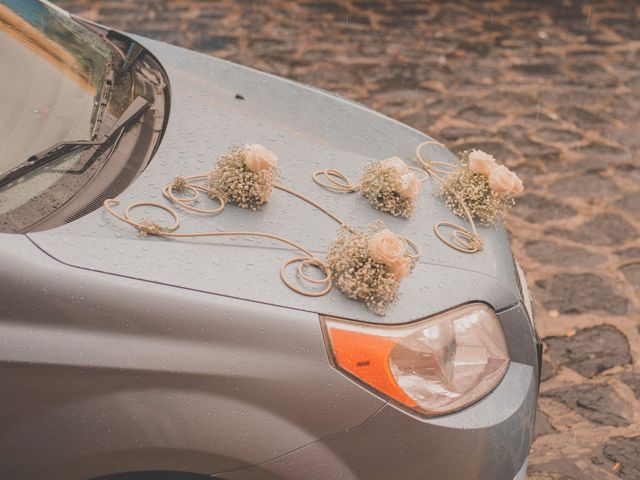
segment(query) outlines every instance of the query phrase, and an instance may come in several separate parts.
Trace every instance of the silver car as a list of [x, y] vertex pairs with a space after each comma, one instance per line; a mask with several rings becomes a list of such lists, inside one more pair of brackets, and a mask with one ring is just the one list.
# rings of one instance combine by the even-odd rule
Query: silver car
[[[367, 224], [383, 216], [360, 197], [321, 190], [313, 183], [311, 172], [334, 166], [355, 178], [371, 160], [410, 155], [429, 136], [332, 94], [241, 66], [145, 38], [118, 32], [73, 16], [42, 0], [0, 0], [0, 478], [4, 480], [177, 479], [274, 480], [405, 480], [524, 479], [533, 430], [540, 371], [540, 343], [535, 332], [528, 290], [502, 225], [480, 229], [486, 244], [481, 252], [470, 255], [451, 249], [433, 235], [435, 222], [457, 219], [427, 185], [410, 220], [384, 216], [385, 224], [415, 242], [424, 251], [412, 274], [403, 281], [400, 299], [379, 317], [335, 289], [325, 296], [301, 296], [279, 281], [278, 269], [292, 255], [289, 246], [253, 238], [170, 239], [141, 234], [101, 208], [105, 199], [116, 198], [124, 205], [143, 200], [163, 203], [162, 186], [176, 176], [204, 172], [232, 145], [258, 142], [279, 153], [282, 181], [355, 224]], [[262, 230], [293, 238], [321, 256], [336, 234], [336, 222], [292, 196], [277, 191], [266, 207], [256, 213], [229, 205], [221, 216], [183, 214], [182, 223], [187, 231]], [[434, 160], [451, 161], [454, 155], [442, 148], [433, 150]]]

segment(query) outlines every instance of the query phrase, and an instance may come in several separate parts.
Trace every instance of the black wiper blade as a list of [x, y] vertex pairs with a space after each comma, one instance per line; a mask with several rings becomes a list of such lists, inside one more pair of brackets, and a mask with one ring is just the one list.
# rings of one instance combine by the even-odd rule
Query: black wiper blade
[[133, 123], [150, 107], [150, 103], [142, 97], [137, 96], [118, 119], [114, 125], [103, 137], [103, 143], [113, 138], [116, 133], [122, 129], [127, 127]]
[[0, 188], [14, 181], [27, 173], [46, 165], [67, 154], [79, 149], [104, 146], [116, 137], [118, 133], [136, 121], [150, 106], [149, 102], [145, 99], [141, 97], [136, 97], [119, 118], [111, 129], [100, 139], [92, 141], [71, 141], [58, 143], [47, 149], [30, 157], [25, 161], [7, 172], [0, 174]]

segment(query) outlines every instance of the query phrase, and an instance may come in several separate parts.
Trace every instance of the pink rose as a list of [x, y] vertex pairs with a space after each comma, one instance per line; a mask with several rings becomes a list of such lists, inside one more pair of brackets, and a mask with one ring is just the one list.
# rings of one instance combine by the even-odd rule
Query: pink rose
[[521, 193], [524, 189], [523, 183], [517, 175], [504, 166], [499, 166], [491, 172], [489, 179], [489, 184], [491, 188], [499, 194], [508, 195], [513, 195]]
[[407, 198], [413, 200], [417, 197], [420, 192], [422, 184], [418, 177], [413, 173], [407, 173], [401, 177], [400, 193]]
[[480, 150], [474, 150], [469, 153], [468, 158], [468, 164], [470, 169], [475, 172], [480, 173], [487, 175], [490, 175], [498, 166], [495, 159], [492, 155], [486, 153]]
[[385, 229], [372, 236], [369, 245], [369, 252], [373, 260], [388, 267], [389, 271], [395, 275], [398, 280], [399, 280], [408, 274], [411, 268], [411, 260], [404, 255], [406, 247], [406, 242], [400, 237]]
[[278, 164], [278, 159], [275, 153], [274, 153], [265, 147], [259, 144], [253, 144], [244, 146], [245, 158], [244, 163], [250, 171], [257, 172], [276, 168]]
[[265, 202], [269, 201], [272, 196], [273, 192], [273, 188], [267, 188], [269, 189], [265, 189], [260, 196], [260, 201], [263, 203], [267, 203]]
[[406, 245], [402, 238], [385, 229], [372, 236], [369, 245], [369, 253], [374, 261], [388, 266], [394, 263], [403, 256]]
[[389, 271], [395, 276], [397, 280], [400, 280], [409, 274], [411, 270], [411, 261], [409, 257], [404, 256], [396, 261], [394, 264], [388, 266]]
[[392, 157], [382, 161], [383, 167], [387, 169], [393, 169], [401, 177], [409, 172], [409, 168], [403, 160], [397, 157]]

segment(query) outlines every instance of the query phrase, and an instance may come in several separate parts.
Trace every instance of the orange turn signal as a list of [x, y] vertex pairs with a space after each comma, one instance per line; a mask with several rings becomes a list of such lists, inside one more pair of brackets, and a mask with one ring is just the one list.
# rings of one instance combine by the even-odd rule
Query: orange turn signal
[[427, 416], [442, 415], [462, 409], [480, 400], [498, 385], [506, 373], [510, 363], [505, 335], [500, 322], [492, 308], [482, 302], [462, 306], [416, 322], [397, 325], [382, 325], [352, 321], [331, 317], [321, 317], [330, 354], [335, 367], [381, 395], [403, 406]]
[[398, 342], [393, 338], [328, 326], [327, 331], [329, 336], [335, 362], [340, 368], [379, 391], [401, 403], [412, 408], [417, 404], [399, 386], [389, 368], [389, 355]]

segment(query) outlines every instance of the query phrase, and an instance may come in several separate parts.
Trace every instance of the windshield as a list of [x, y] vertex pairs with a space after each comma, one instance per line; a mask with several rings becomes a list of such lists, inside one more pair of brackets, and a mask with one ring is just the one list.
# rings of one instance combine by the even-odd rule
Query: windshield
[[[0, 176], [24, 163], [32, 156], [50, 148], [58, 143], [94, 139], [99, 131], [103, 132], [128, 103], [129, 88], [115, 87], [113, 80], [113, 66], [117, 59], [117, 52], [107, 40], [56, 7], [40, 0], [0, 0], [0, 124]], [[70, 200], [96, 174], [99, 164], [86, 169], [87, 156], [82, 149], [62, 156], [46, 166], [27, 173], [8, 185], [0, 187], [0, 231], [20, 231], [45, 217]]]
[[110, 68], [112, 51], [102, 38], [55, 8], [34, 0], [0, 0], [0, 119], [0, 173], [14, 167], [32, 155], [62, 141], [91, 139], [93, 123], [96, 118], [99, 96]]

